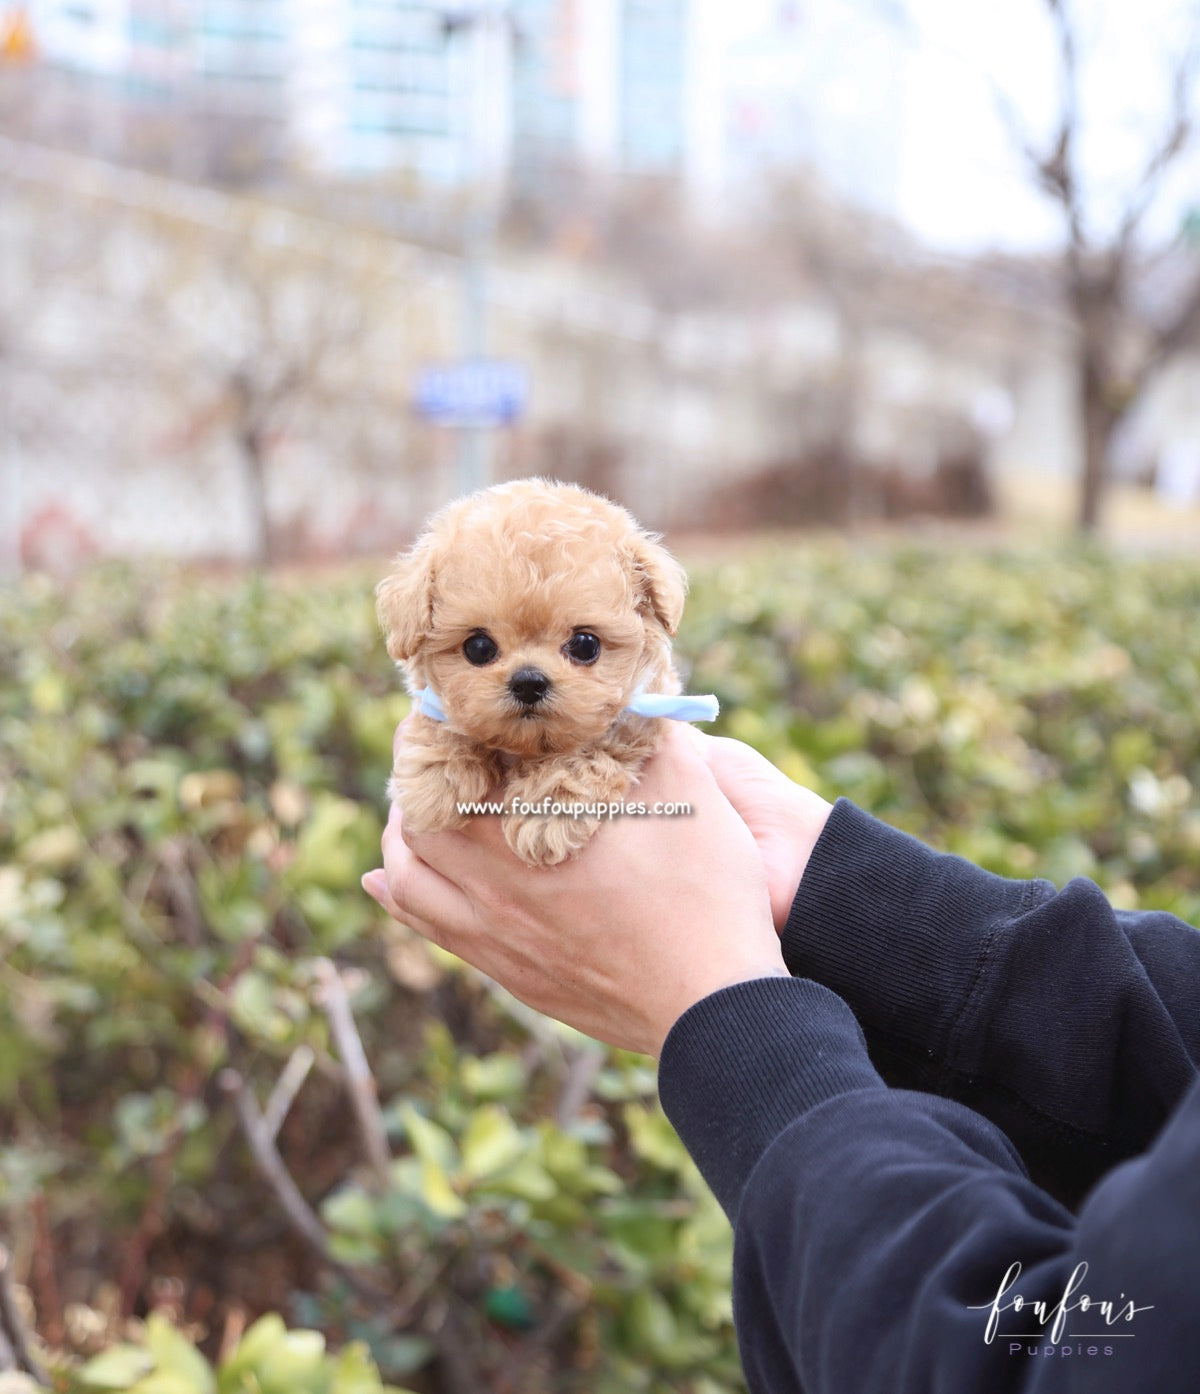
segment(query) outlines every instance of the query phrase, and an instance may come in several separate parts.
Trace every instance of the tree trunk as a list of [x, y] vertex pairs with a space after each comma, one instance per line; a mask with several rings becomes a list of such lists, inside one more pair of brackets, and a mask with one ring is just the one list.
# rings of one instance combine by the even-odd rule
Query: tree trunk
[[858, 445], [855, 435], [855, 427], [862, 414], [864, 347], [865, 334], [861, 320], [846, 294], [838, 293], [835, 299], [839, 317], [842, 342], [840, 363], [828, 393], [832, 407], [833, 436], [830, 451], [821, 453], [821, 493], [828, 509], [828, 521], [852, 531], [865, 515], [867, 500], [863, 498], [861, 472], [858, 467]]
[[1106, 353], [1107, 345], [1085, 318], [1082, 328], [1085, 337], [1080, 360], [1080, 400], [1083, 435], [1083, 455], [1077, 521], [1079, 531], [1086, 535], [1094, 535], [1099, 529], [1109, 482], [1111, 447], [1116, 428], [1124, 413], [1114, 406], [1114, 392], [1107, 368]]
[[1097, 409], [1093, 404], [1084, 403], [1084, 451], [1077, 521], [1080, 532], [1091, 535], [1098, 531], [1108, 482], [1108, 457], [1112, 431], [1108, 421], [1108, 413]]
[[253, 561], [256, 566], [268, 567], [272, 559], [271, 532], [266, 490], [265, 463], [258, 433], [252, 429], [242, 433], [240, 441], [245, 469], [252, 530]]

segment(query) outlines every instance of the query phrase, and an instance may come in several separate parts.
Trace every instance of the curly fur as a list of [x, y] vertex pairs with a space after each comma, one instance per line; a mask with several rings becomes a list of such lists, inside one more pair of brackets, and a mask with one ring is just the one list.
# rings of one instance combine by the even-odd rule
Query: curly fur
[[[644, 532], [625, 509], [578, 486], [534, 479], [495, 486], [454, 502], [435, 514], [377, 589], [377, 608], [390, 655], [403, 665], [411, 691], [430, 685], [442, 700], [446, 722], [416, 715], [389, 785], [389, 796], [400, 801], [407, 825], [424, 832], [463, 825], [458, 804], [478, 801], [586, 803], [622, 801], [659, 740], [660, 721], [622, 712], [637, 689], [676, 694], [681, 688], [671, 658], [671, 642], [681, 617], [686, 590], [684, 571], [654, 535]], [[515, 852], [531, 865], [558, 863], [583, 846], [599, 824], [595, 817], [522, 816], [509, 811], [503, 818], [505, 836]], [[508, 682], [520, 669], [535, 669], [550, 681], [545, 697], [531, 709], [515, 699]], [[596, 635], [602, 647], [594, 663], [575, 662], [563, 648], [580, 630]], [[469, 636], [483, 632], [499, 650], [484, 667], [469, 664], [462, 648]]]

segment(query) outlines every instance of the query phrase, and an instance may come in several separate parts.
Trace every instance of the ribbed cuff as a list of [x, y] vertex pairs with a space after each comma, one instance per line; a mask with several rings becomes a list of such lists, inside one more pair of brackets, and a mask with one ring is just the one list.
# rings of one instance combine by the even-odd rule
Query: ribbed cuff
[[870, 1063], [862, 1034], [847, 1005], [827, 989], [804, 979], [779, 977], [754, 980], [722, 989], [691, 1007], [676, 1023], [665, 1041], [659, 1065], [659, 1091], [665, 1112], [729, 1217], [734, 1219], [747, 1178], [771, 1142], [798, 1117], [825, 1100], [853, 1090], [885, 1087]]
[[915, 838], [881, 823], [842, 798], [837, 802], [810, 859], [782, 935], [783, 954], [790, 972], [820, 981], [844, 998], [867, 1031], [944, 1060], [997, 930], [1054, 888], [1039, 882], [1010, 881], [984, 871], [961, 858], [932, 851]]

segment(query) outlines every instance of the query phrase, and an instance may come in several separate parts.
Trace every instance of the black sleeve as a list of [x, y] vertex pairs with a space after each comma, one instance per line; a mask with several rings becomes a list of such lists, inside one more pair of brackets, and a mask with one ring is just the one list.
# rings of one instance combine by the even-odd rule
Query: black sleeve
[[1165, 913], [1118, 914], [1095, 885], [1078, 879], [1059, 892], [1047, 882], [1004, 880], [953, 856], [937, 853], [841, 800], [836, 804], [803, 878], [783, 935], [784, 956], [792, 973], [817, 980], [844, 998], [862, 1026], [872, 1061], [888, 1085], [926, 1091], [964, 1102], [997, 1124], [1014, 1143], [1035, 1181], [1071, 1206], [1116, 1163], [1144, 1151], [1197, 1075], [1200, 1050], [1200, 932]]
[[1031, 1181], [1005, 1135], [980, 1115], [945, 1097], [887, 1088], [870, 1064], [859, 1027], [845, 1003], [810, 980], [779, 978], [740, 984], [709, 997], [686, 1012], [667, 1037], [660, 1064], [660, 1092], [668, 1115], [735, 1224], [734, 1311], [744, 1368], [752, 1394], [1017, 1393], [1194, 1394], [1200, 1350], [1200, 1084], [1189, 1092], [1146, 1155], [1113, 1170], [1074, 1215]]

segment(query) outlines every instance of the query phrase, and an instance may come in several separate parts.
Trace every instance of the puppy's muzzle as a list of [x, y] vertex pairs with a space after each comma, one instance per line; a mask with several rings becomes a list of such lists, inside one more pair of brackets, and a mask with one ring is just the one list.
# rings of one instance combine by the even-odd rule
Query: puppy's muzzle
[[511, 695], [525, 708], [532, 709], [544, 700], [551, 687], [551, 680], [541, 671], [532, 667], [525, 667], [516, 671], [508, 680], [508, 688]]

